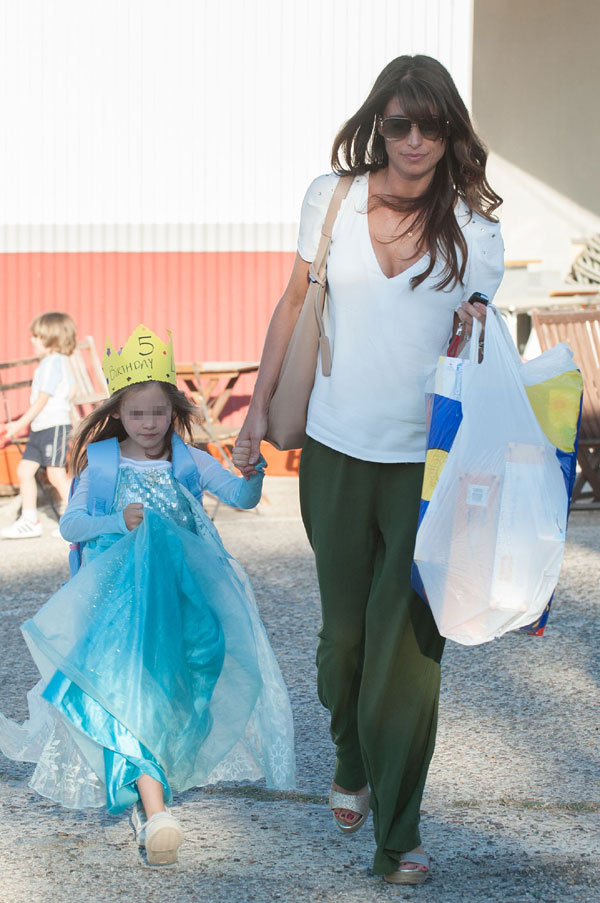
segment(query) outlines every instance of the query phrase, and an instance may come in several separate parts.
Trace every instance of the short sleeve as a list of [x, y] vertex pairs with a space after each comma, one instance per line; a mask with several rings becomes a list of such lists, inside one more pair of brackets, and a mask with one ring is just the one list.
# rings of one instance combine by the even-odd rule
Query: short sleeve
[[339, 179], [338, 174], [330, 173], [318, 177], [311, 183], [306, 193], [302, 206], [298, 242], [298, 252], [305, 261], [312, 262], [316, 254], [321, 234], [322, 225], [330, 202]]
[[472, 214], [469, 221], [463, 228], [468, 250], [467, 275], [465, 282], [465, 291], [462, 300], [467, 300], [473, 292], [480, 292], [485, 294], [491, 302], [504, 276], [504, 244], [500, 224], [496, 222], [491, 222], [476, 214]]
[[50, 396], [54, 395], [63, 378], [63, 370], [60, 356], [57, 354], [52, 354], [41, 361], [39, 369], [39, 377], [37, 383], [38, 390], [45, 393]]

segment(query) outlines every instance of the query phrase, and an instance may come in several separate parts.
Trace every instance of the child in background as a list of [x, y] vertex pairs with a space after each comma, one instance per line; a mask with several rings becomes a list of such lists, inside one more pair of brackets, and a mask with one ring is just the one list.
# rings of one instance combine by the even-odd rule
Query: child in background
[[[293, 725], [288, 695], [243, 569], [227, 552], [200, 502], [204, 488], [229, 505], [252, 509], [260, 500], [265, 462], [261, 459], [248, 479], [232, 475], [207, 453], [184, 444], [197, 409], [177, 388], [171, 347], [141, 325], [118, 353], [107, 346], [103, 366], [111, 396], [82, 421], [73, 442], [70, 467], [78, 480], [60, 527], [64, 538], [83, 545], [80, 569], [22, 629], [42, 678], [29, 696], [30, 718], [22, 727], [0, 715], [0, 748], [8, 757], [38, 763], [30, 784], [36, 791], [70, 808], [105, 805], [111, 814], [133, 805], [132, 818], [139, 846], [144, 846], [149, 865], [174, 863], [183, 834], [180, 824], [166, 808], [174, 791], [223, 780], [255, 780], [264, 774], [268, 785], [288, 789], [294, 785]], [[248, 469], [249, 448], [236, 451], [234, 464]]]
[[67, 450], [71, 429], [71, 414], [70, 397], [73, 384], [66, 358], [72, 354], [76, 346], [76, 331], [74, 322], [67, 313], [49, 312], [36, 317], [30, 325], [31, 339], [35, 354], [42, 358], [34, 373], [28, 410], [17, 420], [5, 426], [5, 435], [12, 440], [29, 425], [31, 430], [17, 471], [21, 498], [21, 514], [16, 522], [0, 531], [0, 535], [6, 539], [20, 539], [40, 536], [43, 528], [37, 513], [37, 492], [36, 473], [40, 467], [45, 468], [48, 480], [58, 492], [63, 510], [68, 500], [70, 481], [66, 469]]

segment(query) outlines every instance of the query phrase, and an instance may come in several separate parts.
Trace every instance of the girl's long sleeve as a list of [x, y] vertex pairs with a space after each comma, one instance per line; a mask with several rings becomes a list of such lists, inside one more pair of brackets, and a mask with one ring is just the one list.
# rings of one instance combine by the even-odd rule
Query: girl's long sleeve
[[[233, 507], [248, 509], [256, 506], [260, 500], [266, 462], [262, 457], [256, 466], [257, 469], [247, 481], [242, 477], [231, 474], [217, 460], [207, 453], [193, 447], [188, 448], [198, 468], [202, 489], [208, 491], [225, 503]], [[71, 542], [86, 542], [103, 534], [116, 533], [127, 534], [128, 529], [125, 523], [122, 511], [104, 516], [93, 516], [88, 513], [87, 505], [89, 485], [89, 473], [87, 468], [81, 473], [77, 487], [60, 522], [60, 531], [63, 538]]]
[[66, 510], [60, 520], [60, 532], [64, 539], [71, 542], [86, 542], [96, 538], [103, 534], [128, 533], [128, 529], [125, 523], [122, 511], [106, 516], [93, 516], [88, 513], [87, 502], [89, 483], [88, 468], [81, 473], [76, 490], [69, 502]]
[[213, 457], [200, 449], [188, 447], [197, 465], [201, 477], [202, 489], [210, 492], [226, 504], [238, 508], [249, 509], [256, 506], [260, 500], [266, 462], [262, 455], [256, 466], [257, 470], [246, 480], [229, 472]]

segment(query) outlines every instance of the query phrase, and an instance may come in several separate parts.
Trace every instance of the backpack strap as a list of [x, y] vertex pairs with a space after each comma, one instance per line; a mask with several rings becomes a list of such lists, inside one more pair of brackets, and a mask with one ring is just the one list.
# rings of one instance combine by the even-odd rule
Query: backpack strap
[[91, 443], [87, 448], [88, 466], [89, 470], [88, 513], [93, 516], [103, 516], [109, 514], [115, 496], [120, 460], [119, 444], [116, 437]]
[[[69, 546], [68, 560], [70, 572], [70, 576], [72, 577], [77, 573], [81, 566], [81, 559], [83, 543], [77, 542], [71, 542]], [[73, 496], [77, 488], [79, 481], [79, 477], [74, 477], [71, 481], [69, 492], [69, 501]]]
[[202, 491], [199, 472], [196, 464], [185, 442], [175, 433], [173, 433], [172, 440], [172, 459], [173, 475], [187, 490], [199, 500], [202, 500]]
[[[119, 444], [115, 437], [90, 444], [87, 449], [89, 474], [90, 480], [88, 494], [88, 514], [100, 516], [108, 514], [114, 501], [120, 460]], [[203, 497], [197, 466], [187, 446], [175, 432], [172, 437], [172, 459], [173, 473], [176, 479], [197, 498]]]

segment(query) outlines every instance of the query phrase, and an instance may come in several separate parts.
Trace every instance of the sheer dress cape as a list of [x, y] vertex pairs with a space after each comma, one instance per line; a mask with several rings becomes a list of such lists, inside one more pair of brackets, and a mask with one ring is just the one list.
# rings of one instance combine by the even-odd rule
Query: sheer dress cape
[[168, 467], [121, 467], [112, 515], [117, 524], [122, 509], [133, 500], [144, 500], [144, 522], [133, 531], [105, 533], [86, 544], [84, 566], [21, 629], [42, 677], [28, 696], [30, 719], [20, 726], [0, 715], [0, 749], [11, 758], [37, 763], [30, 785], [41, 794], [68, 807], [106, 806], [115, 813], [137, 800], [136, 779], [144, 772], [163, 782], [167, 801], [173, 792], [218, 781], [255, 780], [264, 776], [268, 786], [287, 789], [295, 785], [292, 715], [286, 688], [265, 632], [247, 576], [238, 562], [227, 553], [214, 527], [198, 501], [174, 479]]

